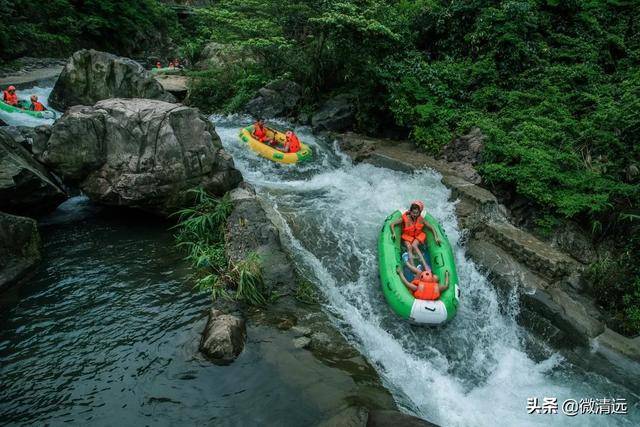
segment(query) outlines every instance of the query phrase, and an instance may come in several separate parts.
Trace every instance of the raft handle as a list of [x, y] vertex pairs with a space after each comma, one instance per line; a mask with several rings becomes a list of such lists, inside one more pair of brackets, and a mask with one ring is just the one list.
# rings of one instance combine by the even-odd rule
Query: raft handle
[[444, 266], [444, 262], [442, 254], [437, 254], [434, 258], [434, 262], [435, 266], [440, 267]]

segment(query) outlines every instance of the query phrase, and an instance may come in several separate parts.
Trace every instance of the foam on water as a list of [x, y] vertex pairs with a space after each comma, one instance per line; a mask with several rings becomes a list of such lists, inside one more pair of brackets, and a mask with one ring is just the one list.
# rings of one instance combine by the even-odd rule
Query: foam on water
[[[545, 425], [638, 425], [637, 396], [630, 391], [572, 365], [554, 352], [542, 347], [543, 356], [529, 356], [524, 343], [529, 335], [513, 320], [519, 309], [515, 298], [500, 299], [487, 279], [465, 255], [464, 243], [455, 217], [455, 204], [449, 201], [450, 191], [440, 183], [440, 176], [431, 170], [407, 174], [365, 164], [354, 165], [336, 147], [314, 138], [307, 129], [296, 129], [302, 140], [314, 149], [314, 163], [300, 166], [276, 164], [257, 156], [239, 142], [238, 133], [240, 127], [249, 123], [249, 119], [241, 117], [211, 117], [225, 147], [233, 156], [237, 167], [271, 207], [299, 268], [314, 281], [327, 300], [326, 307], [342, 332], [374, 365], [402, 409], [446, 426]], [[454, 248], [462, 295], [461, 309], [453, 322], [438, 328], [424, 328], [412, 326], [400, 320], [390, 311], [379, 288], [376, 243], [380, 227], [387, 215], [397, 208], [406, 208], [407, 202], [416, 198], [424, 200], [428, 210], [441, 221]], [[569, 398], [623, 397], [629, 399], [631, 416], [601, 416], [527, 415], [526, 406], [528, 397], [557, 397], [559, 402]]]
[[[15, 113], [11, 113], [0, 110], [0, 119], [11, 126], [26, 126], [33, 127], [45, 124], [53, 124], [54, 120], [52, 119], [42, 119], [31, 116], [27, 114]], [[31, 95], [37, 95], [39, 100], [46, 108], [56, 112], [57, 116], [61, 116], [59, 112], [49, 107], [48, 102], [48, 97], [52, 90], [52, 87], [43, 87], [35, 86], [35, 87], [24, 89], [20, 89], [17, 91], [20, 100], [29, 101]]]

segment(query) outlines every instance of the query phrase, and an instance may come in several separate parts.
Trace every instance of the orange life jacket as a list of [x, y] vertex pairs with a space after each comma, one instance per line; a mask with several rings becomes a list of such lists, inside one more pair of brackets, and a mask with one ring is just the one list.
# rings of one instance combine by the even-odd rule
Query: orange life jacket
[[291, 153], [295, 153], [299, 151], [301, 147], [300, 142], [298, 138], [295, 134], [292, 134], [289, 138], [288, 136], [289, 142], [289, 152]]
[[415, 285], [419, 288], [412, 293], [416, 299], [427, 300], [437, 300], [440, 296], [440, 294], [438, 282], [432, 274], [429, 280], [422, 280], [418, 277], [411, 282]]
[[256, 123], [254, 126], [254, 130], [253, 134], [260, 142], [264, 142], [267, 138], [265, 126], [261, 126]]
[[34, 101], [36, 102], [32, 102], [31, 109], [33, 111], [45, 111], [45, 108], [43, 104], [38, 101]]
[[411, 243], [416, 239], [423, 243], [425, 242], [426, 236], [423, 230], [424, 226], [424, 221], [420, 215], [415, 222], [411, 218], [408, 211], [402, 214], [403, 225], [402, 223], [402, 239]]
[[12, 94], [5, 90], [3, 93], [3, 98], [4, 102], [8, 104], [13, 106], [17, 106], [18, 104], [18, 98], [16, 93], [15, 92]]

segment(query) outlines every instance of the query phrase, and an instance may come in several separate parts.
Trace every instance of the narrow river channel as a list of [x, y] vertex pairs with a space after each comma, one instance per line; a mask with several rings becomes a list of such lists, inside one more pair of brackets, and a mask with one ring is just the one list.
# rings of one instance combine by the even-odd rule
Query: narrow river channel
[[[301, 269], [316, 282], [328, 301], [327, 309], [334, 315], [335, 323], [377, 369], [399, 404], [408, 411], [445, 426], [546, 425], [640, 425], [638, 402], [640, 387], [630, 390], [571, 364], [554, 351], [533, 343], [530, 335], [513, 320], [518, 309], [515, 299], [501, 303], [493, 287], [472, 261], [467, 259], [449, 190], [441, 184], [437, 173], [429, 171], [407, 174], [365, 164], [355, 165], [329, 141], [317, 140], [305, 129], [297, 130], [302, 140], [309, 142], [314, 150], [315, 162], [301, 167], [293, 167], [265, 161], [238, 143], [238, 129], [251, 123], [247, 118], [225, 118], [213, 116], [213, 121], [226, 149], [233, 155], [237, 166], [280, 220], [287, 243]], [[406, 208], [407, 202], [416, 198], [424, 200], [428, 210], [441, 221], [454, 247], [463, 296], [461, 310], [452, 322], [440, 328], [420, 328], [401, 322], [387, 306], [379, 286], [376, 252], [377, 235], [385, 217], [396, 208]], [[580, 417], [528, 415], [525, 407], [529, 398], [555, 397], [559, 400], [606, 397], [628, 399], [630, 415]]]

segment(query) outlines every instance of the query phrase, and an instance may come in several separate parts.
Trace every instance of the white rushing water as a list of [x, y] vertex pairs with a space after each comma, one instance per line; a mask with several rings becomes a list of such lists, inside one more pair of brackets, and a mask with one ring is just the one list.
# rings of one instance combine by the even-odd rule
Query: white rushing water
[[[4, 121], [7, 125], [14, 126], [28, 126], [33, 127], [45, 124], [53, 124], [54, 120], [52, 119], [42, 119], [31, 116], [27, 114], [17, 113], [18, 112], [12, 113], [0, 110], [0, 120]], [[53, 87], [43, 87], [35, 86], [35, 87], [24, 89], [20, 89], [17, 91], [19, 99], [22, 100], [29, 101], [31, 95], [37, 95], [39, 100], [46, 108], [56, 112], [59, 117], [60, 113], [49, 107], [48, 102], [49, 93], [50, 94]]]
[[[258, 157], [239, 143], [238, 134], [240, 127], [249, 124], [249, 119], [212, 117], [225, 148], [233, 155], [236, 165], [280, 220], [286, 243], [293, 253], [297, 266], [315, 283], [327, 299], [326, 307], [343, 333], [374, 365], [402, 409], [444, 426], [585, 425], [640, 425], [636, 395], [631, 391], [572, 365], [557, 354], [543, 347], [535, 352], [527, 350], [528, 334], [513, 321], [518, 308], [514, 297], [500, 308], [500, 299], [487, 279], [466, 256], [462, 237], [455, 216], [455, 204], [449, 200], [450, 191], [440, 183], [438, 173], [426, 171], [409, 174], [363, 164], [354, 165], [332, 145], [315, 139], [306, 129], [296, 129], [302, 140], [310, 144], [314, 152], [314, 163], [300, 166], [279, 165]], [[440, 328], [415, 327], [403, 322], [390, 311], [380, 289], [377, 268], [376, 240], [383, 220], [396, 208], [405, 208], [412, 199], [424, 199], [428, 211], [441, 221], [454, 247], [462, 294], [461, 309], [453, 321]], [[555, 415], [527, 415], [527, 398], [556, 397], [560, 404], [566, 399], [599, 398], [628, 398], [630, 415], [566, 416], [560, 413]]]

